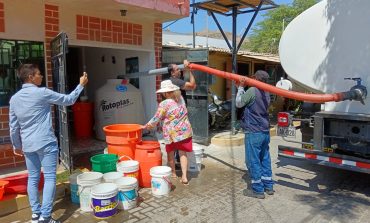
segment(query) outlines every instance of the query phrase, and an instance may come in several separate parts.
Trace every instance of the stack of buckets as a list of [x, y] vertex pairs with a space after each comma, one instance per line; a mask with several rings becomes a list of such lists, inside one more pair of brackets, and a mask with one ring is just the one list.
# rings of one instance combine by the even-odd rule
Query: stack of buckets
[[171, 172], [171, 168], [166, 166], [162, 166], [162, 156], [159, 142], [155, 141], [142, 141], [141, 132], [141, 126], [134, 124], [118, 124], [104, 127], [104, 131], [106, 135], [106, 141], [108, 145], [108, 154], [101, 154], [91, 157], [92, 168], [93, 172], [87, 172], [80, 174], [75, 174], [70, 176], [71, 190], [71, 198], [73, 203], [80, 203], [81, 212], [94, 212], [95, 217], [99, 219], [104, 219], [112, 216], [117, 213], [117, 209], [127, 210], [137, 206], [138, 190], [139, 187], [152, 187], [152, 195], [159, 196], [167, 195], [171, 189], [172, 185], [170, 181]]
[[203, 156], [203, 150], [202, 146], [201, 146], [197, 144], [193, 144], [193, 152], [188, 153], [189, 161], [188, 167], [188, 171], [193, 172], [199, 172], [201, 171], [201, 167]]
[[[115, 154], [120, 157], [121, 162], [117, 166], [117, 170], [121, 172], [126, 176], [137, 177], [140, 187], [148, 188], [151, 187], [151, 180], [150, 169], [153, 167], [162, 165], [162, 156], [159, 142], [155, 141], [142, 141], [142, 129], [141, 125], [135, 124], [114, 124], [103, 127], [105, 133], [108, 146], [108, 154]], [[139, 169], [137, 169], [137, 161], [139, 164]]]

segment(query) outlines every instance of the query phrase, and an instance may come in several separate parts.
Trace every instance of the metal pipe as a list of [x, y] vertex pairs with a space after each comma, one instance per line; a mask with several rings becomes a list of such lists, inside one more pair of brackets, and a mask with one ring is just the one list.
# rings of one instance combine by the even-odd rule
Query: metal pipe
[[244, 33], [243, 34], [243, 35], [238, 45], [237, 50], [238, 52], [243, 43], [245, 38], [249, 31], [256, 17], [259, 12], [264, 1], [265, 0], [261, 0], [261, 1], [253, 15]]
[[[166, 67], [164, 68], [154, 69], [147, 71], [143, 72], [139, 72], [127, 74], [124, 75], [125, 78], [135, 78], [151, 76], [158, 75], [167, 74], [168, 72], [168, 68]], [[185, 69], [184, 68], [184, 65], [182, 64], [177, 66], [181, 70]]]
[[[232, 17], [232, 73], [236, 74], [238, 72], [237, 69], [237, 52], [238, 52], [236, 40], [237, 24], [237, 8], [235, 5], [232, 9], [233, 16]], [[236, 100], [235, 102], [236, 92], [235, 83], [232, 79], [231, 82], [231, 94], [232, 98], [231, 99], [232, 104], [231, 102], [232, 107], [231, 108], [231, 132], [234, 133], [234, 128], [236, 120]]]

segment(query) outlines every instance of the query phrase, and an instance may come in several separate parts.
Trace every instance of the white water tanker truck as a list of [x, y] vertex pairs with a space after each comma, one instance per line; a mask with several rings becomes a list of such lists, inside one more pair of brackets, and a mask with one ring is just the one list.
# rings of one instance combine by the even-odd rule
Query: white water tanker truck
[[[299, 85], [311, 93], [330, 93], [351, 89], [358, 92], [363, 96], [357, 100], [347, 100], [339, 102], [311, 103], [303, 102], [300, 112], [282, 112], [278, 114], [278, 120], [277, 133], [287, 141], [298, 143], [296, 147], [279, 145], [279, 156], [292, 158], [303, 159], [338, 168], [348, 169], [361, 172], [370, 173], [370, 101], [366, 90], [370, 83], [370, 31], [368, 27], [370, 23], [370, 0], [323, 0], [296, 17], [286, 28], [280, 41], [279, 50], [281, 63], [293, 85]], [[295, 139], [297, 129], [301, 129], [302, 141]], [[301, 124], [294, 127], [293, 122]]]
[[[278, 114], [278, 120], [277, 133], [287, 141], [298, 143], [296, 147], [278, 145], [279, 156], [309, 160], [324, 165], [356, 171], [370, 173], [370, 99], [367, 95], [367, 89], [370, 83], [370, 31], [368, 27], [370, 23], [370, 0], [323, 0], [304, 12], [293, 20], [284, 31], [280, 41], [279, 50], [281, 64], [294, 85], [298, 85], [306, 89], [305, 93], [278, 88], [281, 84], [289, 89], [289, 84], [278, 82], [277, 87], [240, 75], [218, 70], [198, 64], [190, 64], [189, 68], [234, 81], [243, 86], [253, 86], [276, 95], [297, 100], [304, 101], [301, 112], [282, 112]], [[288, 138], [296, 135], [297, 128], [301, 130], [302, 140]], [[300, 121], [300, 126], [294, 126], [293, 121]]]

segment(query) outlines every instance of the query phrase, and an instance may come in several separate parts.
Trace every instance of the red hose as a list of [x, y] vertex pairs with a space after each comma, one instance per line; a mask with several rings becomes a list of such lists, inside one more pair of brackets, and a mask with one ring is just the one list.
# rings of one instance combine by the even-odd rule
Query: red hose
[[207, 73], [213, 74], [213, 75], [240, 83], [242, 81], [244, 81], [244, 86], [252, 86], [271, 93], [284, 97], [297, 100], [315, 103], [322, 103], [332, 101], [343, 101], [345, 97], [343, 92], [339, 93], [329, 94], [309, 94], [297, 92], [290, 91], [278, 88], [274, 86], [261, 82], [257, 80], [236, 74], [231, 73], [207, 67], [202, 65], [196, 64], [189, 64], [190, 69], [197, 70]]

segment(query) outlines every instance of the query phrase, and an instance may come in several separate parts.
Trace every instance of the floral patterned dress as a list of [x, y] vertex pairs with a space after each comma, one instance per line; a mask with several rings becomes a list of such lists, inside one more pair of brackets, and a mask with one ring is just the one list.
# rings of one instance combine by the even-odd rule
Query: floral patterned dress
[[192, 137], [192, 130], [191, 125], [188, 118], [188, 112], [183, 98], [181, 97], [179, 103], [172, 99], [167, 99], [161, 102], [158, 107], [157, 111], [153, 118], [145, 125], [145, 128], [152, 129], [160, 123], [158, 122], [162, 122], [163, 135], [165, 144], [169, 144], [187, 139]]

